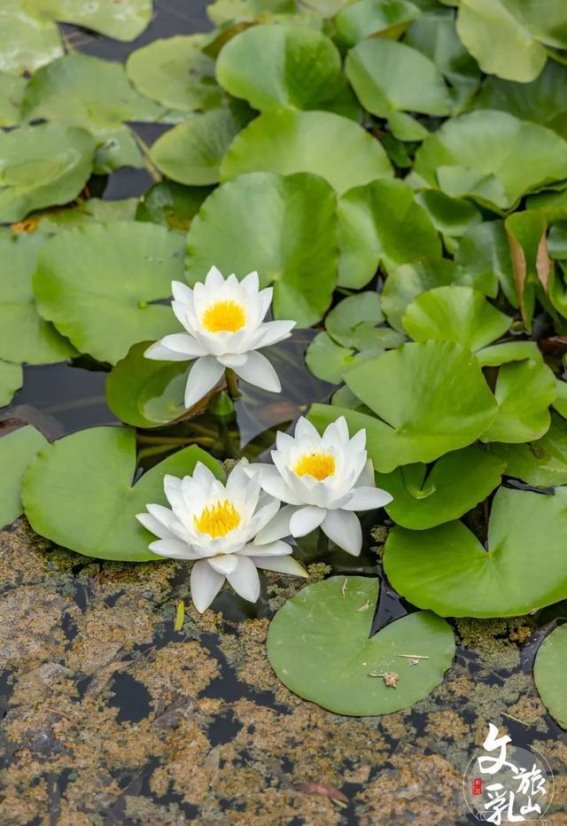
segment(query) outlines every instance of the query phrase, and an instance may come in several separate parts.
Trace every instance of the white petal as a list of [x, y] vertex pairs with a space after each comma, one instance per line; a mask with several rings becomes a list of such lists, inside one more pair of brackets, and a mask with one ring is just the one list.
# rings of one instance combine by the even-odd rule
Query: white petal
[[280, 509], [268, 524], [259, 531], [253, 543], [259, 546], [267, 543], [271, 543], [275, 541], [291, 535], [290, 528], [290, 521], [291, 517], [297, 508], [291, 505], [287, 505]]
[[175, 535], [163, 525], [163, 523], [149, 513], [140, 513], [135, 516], [145, 529], [162, 539], [173, 539]]
[[375, 480], [374, 470], [372, 460], [367, 459], [362, 470], [356, 481], [356, 486], [371, 486], [374, 484]]
[[311, 506], [307, 506], [299, 509], [291, 516], [290, 523], [290, 534], [295, 537], [300, 537], [309, 533], [319, 527], [325, 518], [326, 514], [325, 509]]
[[224, 576], [213, 570], [207, 560], [199, 560], [193, 566], [191, 573], [190, 587], [193, 601], [197, 610], [202, 613], [208, 608], [221, 588], [225, 580]]
[[245, 365], [248, 359], [248, 354], [244, 353], [233, 353], [217, 356], [218, 360], [222, 365], [226, 367], [231, 368], [239, 367]]
[[223, 286], [225, 282], [223, 275], [217, 267], [213, 265], [209, 270], [207, 274], [204, 282], [207, 287], [212, 287], [217, 288]]
[[192, 336], [186, 333], [177, 333], [165, 336], [161, 341], [160, 344], [175, 353], [183, 354], [187, 360], [203, 356], [207, 354], [202, 345]]
[[229, 583], [241, 597], [251, 602], [256, 602], [260, 594], [260, 583], [258, 573], [256, 567], [249, 557], [243, 556], [238, 556], [238, 565], [235, 571], [227, 576]]
[[205, 464], [199, 461], [196, 465], [193, 474], [193, 479], [200, 487], [209, 487], [215, 483], [221, 484], [212, 472]]
[[151, 360], [170, 361], [188, 361], [189, 358], [186, 354], [174, 351], [169, 348], [160, 341], [158, 341], [146, 349], [144, 353], [144, 357]]
[[392, 495], [385, 491], [376, 487], [362, 486], [352, 490], [351, 495], [346, 504], [342, 505], [346, 510], [353, 511], [360, 511], [376, 509], [384, 506], [393, 500]]
[[281, 540], [259, 545], [253, 543], [245, 546], [239, 553], [239, 555], [250, 556], [271, 556], [286, 556], [292, 553], [292, 548], [285, 542]]
[[288, 487], [276, 468], [269, 465], [266, 469], [259, 474], [259, 479], [262, 489], [275, 498], [292, 505], [298, 505], [303, 504], [302, 500], [297, 497], [289, 486]]
[[166, 474], [164, 477], [164, 490], [166, 497], [170, 504], [174, 509], [182, 504], [182, 480], [170, 474]]
[[285, 557], [253, 557], [252, 560], [256, 566], [265, 570], [270, 570], [294, 576], [299, 576], [307, 579], [309, 575], [301, 563], [290, 556]]
[[312, 423], [304, 417], [300, 417], [297, 421], [294, 433], [295, 439], [312, 438], [316, 439], [318, 443], [320, 440], [320, 435]]
[[227, 576], [235, 571], [238, 566], [238, 559], [236, 555], [232, 554], [227, 554], [225, 555], [221, 555], [209, 558], [208, 562], [212, 566], [214, 570], [223, 575]]
[[188, 545], [180, 540], [176, 539], [161, 539], [149, 545], [149, 549], [156, 554], [167, 558], [191, 560], [200, 559], [199, 554]]
[[193, 301], [193, 290], [185, 283], [178, 281], [173, 281], [171, 285], [173, 298], [179, 302], [192, 305]]
[[240, 283], [248, 292], [253, 294], [257, 294], [259, 290], [259, 277], [257, 272], [253, 271], [244, 277]]
[[190, 371], [187, 381], [185, 392], [185, 407], [189, 409], [204, 397], [217, 383], [220, 379], [224, 371], [223, 366], [219, 364], [215, 358], [208, 356], [197, 359], [194, 363]]
[[344, 417], [343, 415], [329, 425], [327, 427], [323, 435], [322, 444], [332, 446], [338, 443], [344, 443], [349, 441], [349, 437], [348, 428]]
[[279, 379], [275, 370], [267, 358], [258, 352], [253, 351], [248, 353], [248, 358], [246, 364], [241, 366], [235, 366], [234, 369], [238, 376], [251, 384], [271, 392], [281, 392], [281, 385]]
[[321, 526], [325, 534], [338, 546], [352, 555], [357, 556], [360, 554], [362, 546], [362, 532], [360, 523], [357, 516], [352, 512], [341, 510], [329, 510]]
[[367, 436], [365, 428], [362, 428], [350, 439], [349, 448], [353, 452], [365, 451], [366, 445], [366, 436]]
[[256, 346], [259, 348], [272, 345], [290, 337], [291, 331], [297, 323], [293, 321], [283, 321], [273, 321], [264, 323], [260, 331], [262, 334], [259, 342]]

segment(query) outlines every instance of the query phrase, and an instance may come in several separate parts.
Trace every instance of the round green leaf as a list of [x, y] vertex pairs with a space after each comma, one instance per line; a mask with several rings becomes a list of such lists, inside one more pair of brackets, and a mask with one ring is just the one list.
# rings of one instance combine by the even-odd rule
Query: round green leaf
[[470, 197], [484, 205], [497, 210], [507, 210], [515, 206], [521, 197], [546, 185], [567, 178], [567, 143], [553, 132], [540, 126], [522, 121], [507, 113], [489, 110], [479, 110], [448, 121], [435, 133], [426, 138], [416, 154], [415, 172], [431, 186], [438, 188], [453, 197]]
[[[0, 72], [0, 127], [13, 126], [17, 125], [20, 121], [20, 107], [24, 91], [27, 81], [24, 79], [11, 74]], [[0, 16], [0, 26], [2, 19]]]
[[463, 236], [468, 229], [481, 223], [482, 219], [480, 212], [473, 204], [463, 199], [452, 198], [441, 191], [431, 189], [422, 191], [416, 194], [415, 198], [418, 204], [426, 210], [433, 224], [437, 230], [450, 238], [457, 238]]
[[416, 128], [415, 135], [396, 128], [396, 124], [409, 123], [398, 119], [391, 119], [392, 114], [399, 112], [416, 112], [434, 115], [446, 115], [450, 113], [451, 103], [449, 92], [441, 74], [433, 62], [419, 51], [408, 46], [386, 38], [372, 38], [361, 42], [349, 52], [345, 66], [346, 74], [363, 106], [372, 114], [389, 119], [393, 134], [400, 139], [419, 139], [428, 133], [423, 127]]
[[32, 286], [32, 279], [36, 266], [37, 253], [46, 239], [40, 234], [28, 234], [0, 237], [0, 259], [3, 263], [0, 278], [0, 359], [21, 363], [46, 364], [62, 361], [77, 354], [76, 350], [67, 339], [63, 338], [51, 324], [40, 317], [37, 311]]
[[378, 36], [383, 37], [398, 38], [404, 33], [409, 25], [420, 13], [419, 7], [406, 0], [360, 0], [348, 5], [340, 11], [335, 20], [337, 42], [342, 46], [350, 48], [365, 38]]
[[398, 267], [389, 273], [381, 297], [382, 308], [387, 317], [390, 324], [398, 330], [403, 331], [402, 318], [407, 307], [417, 296], [426, 291], [440, 286], [461, 283], [465, 280], [464, 274], [455, 264], [452, 260], [439, 258], [425, 258]]
[[219, 167], [225, 153], [242, 126], [242, 121], [228, 109], [217, 109], [192, 117], [167, 132], [158, 139], [152, 147], [150, 155], [152, 161], [162, 173], [177, 182], [194, 186], [202, 186], [219, 182]]
[[105, 225], [90, 224], [70, 230], [47, 241], [40, 252], [33, 284], [39, 311], [44, 318], [53, 322], [59, 331], [68, 338], [80, 352], [89, 354], [100, 361], [114, 363], [125, 355], [133, 343], [148, 339], [154, 340], [177, 329], [176, 321], [169, 307], [156, 304], [171, 295], [171, 281], [183, 279], [183, 255], [184, 239], [182, 235], [148, 223], [118, 222]]
[[234, 273], [243, 278], [249, 271], [257, 270], [263, 285], [274, 283], [274, 311], [277, 318], [294, 318], [299, 326], [308, 326], [319, 320], [329, 306], [336, 281], [336, 199], [330, 186], [322, 179], [312, 175], [300, 174], [283, 177], [267, 173], [254, 173], [226, 183], [213, 192], [205, 202], [192, 224], [188, 237], [187, 280], [192, 284], [201, 280], [213, 263], [224, 273]]
[[549, 429], [542, 438], [528, 444], [491, 444], [491, 450], [507, 462], [507, 475], [517, 478], [535, 487], [541, 487], [567, 485], [567, 421], [559, 416], [554, 415]]
[[211, 187], [188, 187], [169, 181], [162, 181], [152, 186], [141, 198], [135, 216], [136, 220], [161, 224], [177, 230], [186, 231], [205, 200], [211, 192]]
[[162, 480], [166, 474], [181, 476], [191, 474], [197, 462], [203, 462], [221, 479], [223, 474], [220, 465], [205, 452], [195, 446], [187, 447], [148, 470], [134, 485], [132, 481], [136, 476], [136, 456], [135, 431], [119, 427], [98, 427], [77, 432], [58, 441], [42, 450], [30, 464], [24, 476], [22, 495], [26, 515], [34, 530], [57, 544], [87, 556], [124, 561], [142, 561], [159, 559], [147, 549], [154, 537], [142, 527], [135, 517], [150, 503], [166, 504]]
[[90, 0], [86, 2], [82, 0], [33, 0], [32, 9], [43, 17], [75, 25], [95, 31], [112, 38], [123, 41], [130, 41], [135, 39], [145, 30], [153, 15], [152, 0], [121, 0], [117, 4], [116, 0]]
[[21, 365], [0, 361], [0, 407], [9, 404], [16, 392], [23, 385], [23, 371]]
[[348, 386], [362, 402], [384, 421], [375, 423], [384, 434], [384, 448], [381, 456], [379, 447], [371, 455], [378, 470], [387, 472], [400, 465], [418, 461], [429, 462], [449, 451], [456, 450], [473, 442], [489, 427], [497, 412], [496, 402], [485, 381], [474, 356], [461, 345], [446, 341], [428, 341], [422, 344], [408, 344], [356, 366], [344, 377]]
[[477, 360], [482, 367], [491, 367], [500, 366], [511, 362], [522, 361], [529, 359], [540, 361], [542, 360], [542, 355], [536, 341], [508, 341], [503, 343], [497, 344], [487, 347], [476, 353]]
[[[369, 637], [379, 590], [379, 580], [353, 576], [331, 578], [308, 586], [281, 608], [270, 624], [267, 642], [268, 658], [279, 679], [294, 693], [335, 713], [356, 716], [366, 716], [390, 713], [411, 706], [425, 697], [443, 681], [444, 675], [451, 665], [456, 650], [450, 626], [438, 617], [426, 612], [413, 613], [394, 622], [373, 636]], [[417, 652], [428, 659], [420, 660], [419, 667], [412, 667], [406, 654]], [[382, 676], [392, 672], [398, 676], [395, 688], [386, 684]]]
[[550, 714], [563, 729], [567, 729], [567, 694], [565, 690], [567, 679], [567, 625], [564, 624], [556, 628], [545, 638], [537, 653], [534, 665], [534, 678], [536, 686], [543, 702]]
[[[565, 554], [565, 542], [567, 518], [567, 488], [557, 488], [553, 496], [501, 488], [494, 497], [488, 532], [488, 550], [484, 549], [474, 534], [460, 522], [452, 522], [430, 530], [416, 532], [397, 527], [389, 534], [384, 558], [385, 571], [393, 587], [404, 597], [419, 607], [431, 609], [442, 616], [492, 617], [522, 615], [567, 598], [567, 558]], [[545, 537], [545, 564], [534, 564], [538, 549], [542, 550], [542, 537]]]
[[359, 350], [363, 350], [368, 346], [372, 346], [375, 342], [374, 336], [377, 326], [384, 322], [384, 316], [381, 310], [379, 294], [369, 291], [346, 297], [330, 311], [325, 320], [325, 327], [334, 340], [346, 347], [353, 347]]
[[305, 355], [306, 364], [309, 369], [317, 378], [331, 383], [338, 384], [342, 381], [344, 373], [355, 363], [355, 350], [342, 346], [334, 341], [327, 332], [321, 332], [310, 342]]
[[292, 25], [256, 25], [245, 30], [228, 42], [219, 55], [216, 68], [218, 82], [233, 96], [247, 100], [255, 109], [262, 111], [288, 106], [298, 109], [320, 109], [320, 104], [335, 97], [345, 85], [341, 69], [341, 59], [338, 50], [329, 38], [314, 29]]
[[499, 370], [494, 392], [498, 405], [498, 414], [496, 418], [481, 438], [485, 442], [521, 443], [539, 439], [548, 430], [551, 420], [549, 407], [556, 398], [557, 392], [555, 377], [549, 367], [540, 359], [528, 359], [524, 361], [504, 364]]
[[85, 200], [80, 200], [78, 204], [71, 208], [67, 207], [59, 210], [53, 209], [34, 215], [34, 219], [38, 219], [38, 227], [44, 234], [55, 234], [70, 228], [90, 223], [104, 223], [118, 221], [131, 221], [135, 219], [138, 202], [136, 198], [129, 198], [113, 201], [108, 201], [97, 198], [89, 198]]
[[25, 426], [7, 434], [0, 438], [0, 465], [3, 469], [0, 478], [0, 528], [12, 523], [23, 511], [21, 499], [21, 485], [24, 472], [29, 463], [36, 453], [48, 443], [45, 437], [32, 426]]
[[545, 65], [547, 54], [542, 45], [532, 37], [520, 20], [511, 11], [511, 4], [502, 0], [459, 0], [459, 9], [457, 21], [457, 30], [460, 38], [467, 49], [479, 63], [485, 73], [524, 83], [534, 80], [540, 73]]
[[145, 96], [167, 107], [184, 111], [205, 110], [219, 105], [224, 94], [215, 81], [215, 62], [202, 51], [208, 37], [200, 34], [178, 36], [156, 40], [130, 54], [126, 64], [128, 77], [137, 89]]
[[518, 305], [508, 241], [503, 221], [490, 221], [471, 227], [461, 239], [455, 257], [455, 261], [467, 275], [470, 280], [469, 284], [492, 298], [497, 296], [499, 286], [501, 287], [507, 299], [514, 307]]
[[106, 381], [106, 396], [108, 404], [113, 413], [125, 423], [136, 427], [151, 428], [172, 422], [187, 412], [183, 401], [188, 369], [188, 362], [160, 362], [145, 358], [144, 353], [151, 342], [145, 341], [134, 345], [125, 358], [119, 361], [109, 374]]
[[299, 172], [309, 172], [325, 178], [336, 190], [339, 195], [354, 187], [368, 183], [378, 178], [389, 178], [394, 176], [389, 160], [381, 144], [357, 124], [347, 118], [328, 112], [311, 112], [283, 110], [263, 113], [251, 123], [236, 137], [227, 153], [221, 166], [222, 179], [232, 178], [247, 172], [262, 170], [287, 175]]
[[389, 515], [397, 524], [412, 530], [428, 529], [460, 517], [486, 498], [499, 484], [506, 464], [504, 460], [473, 445], [462, 450], [449, 453], [439, 458], [430, 470], [422, 463], [401, 467], [389, 474], [378, 474], [376, 481], [377, 485], [391, 493], [394, 499], [386, 508]]
[[380, 263], [388, 270], [420, 257], [436, 257], [441, 255], [441, 244], [439, 236], [424, 209], [415, 203], [414, 194], [410, 188], [399, 180], [387, 181], [376, 181], [349, 191], [339, 201], [338, 211], [340, 235], [339, 239], [341, 254], [339, 269], [339, 285], [351, 288], [359, 288], [365, 285], [373, 278]]
[[406, 308], [402, 321], [404, 328], [415, 341], [425, 341], [431, 339], [454, 341], [463, 344], [473, 351], [479, 350], [505, 334], [509, 329], [512, 319], [495, 309], [478, 290], [463, 286], [444, 286], [422, 293]]
[[2, 35], [0, 39], [0, 71], [18, 74], [30, 72], [62, 55], [64, 50], [58, 29], [53, 23], [37, 19], [29, 13], [34, 9], [24, 9], [21, 0], [3, 0], [0, 9], [0, 31]]
[[96, 141], [89, 133], [79, 128], [53, 123], [34, 126], [23, 126], [8, 132], [0, 133], [0, 223], [19, 221], [32, 211], [56, 204], [64, 204], [74, 199], [85, 185], [91, 173]]

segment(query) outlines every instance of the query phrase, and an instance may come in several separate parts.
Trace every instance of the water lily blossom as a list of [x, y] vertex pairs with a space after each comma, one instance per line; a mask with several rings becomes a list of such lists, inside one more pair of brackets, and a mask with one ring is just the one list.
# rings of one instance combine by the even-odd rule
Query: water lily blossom
[[173, 300], [172, 305], [173, 312], [186, 331], [165, 336], [145, 351], [145, 358], [168, 361], [195, 360], [189, 373], [185, 391], [185, 407], [190, 408], [206, 395], [217, 383], [226, 369], [231, 369], [243, 380], [268, 391], [281, 392], [281, 385], [276, 372], [266, 357], [257, 351], [288, 338], [296, 322], [290, 321], [263, 321], [272, 301], [273, 288], [259, 289], [259, 276], [253, 271], [240, 281], [234, 274], [225, 279], [214, 265], [209, 271], [204, 282], [195, 284], [193, 289], [178, 281], [172, 283]]
[[306, 576], [304, 568], [290, 556], [292, 551], [288, 544], [280, 540], [263, 543], [256, 539], [257, 534], [274, 516], [280, 505], [280, 501], [261, 490], [258, 479], [247, 471], [248, 463], [242, 459], [229, 475], [226, 485], [219, 481], [205, 464], [198, 463], [192, 475], [182, 479], [168, 475], [164, 476], [164, 491], [171, 508], [156, 504], [147, 504], [147, 512], [136, 515], [143, 526], [159, 538], [148, 546], [156, 554], [164, 557], [194, 561], [191, 573], [191, 594], [197, 610], [202, 612], [207, 609], [226, 580], [241, 597], [254, 603], [259, 598], [260, 584], [257, 567], [298, 576]]
[[372, 463], [366, 456], [366, 431], [362, 428], [350, 439], [345, 418], [341, 417], [326, 428], [322, 437], [312, 424], [303, 417], [298, 420], [293, 437], [280, 431], [277, 436], [276, 449], [271, 452], [274, 465], [262, 464], [251, 465], [249, 472], [256, 474], [264, 491], [286, 504], [259, 535], [258, 541], [273, 541], [289, 535], [299, 538], [320, 526], [324, 533], [337, 545], [352, 555], [359, 556], [362, 545], [362, 532], [359, 520], [354, 512], [379, 508], [393, 500], [388, 492], [375, 487]]

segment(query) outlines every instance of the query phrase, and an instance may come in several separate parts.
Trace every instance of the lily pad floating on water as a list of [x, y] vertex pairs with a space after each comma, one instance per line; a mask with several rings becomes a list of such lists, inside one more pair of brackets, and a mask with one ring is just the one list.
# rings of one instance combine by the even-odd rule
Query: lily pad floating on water
[[157, 225], [124, 221], [110, 224], [91, 224], [69, 230], [47, 241], [40, 252], [33, 284], [39, 312], [73, 343], [79, 352], [86, 353], [103, 362], [115, 363], [126, 354], [132, 345], [140, 340], [157, 339], [168, 333], [175, 332], [178, 327], [167, 301], [171, 294], [171, 281], [183, 279], [184, 236]]
[[298, 111], [283, 109], [263, 113], [249, 124], [233, 141], [221, 165], [221, 178], [225, 180], [260, 170], [287, 175], [302, 172], [312, 173], [326, 179], [335, 189], [339, 195], [354, 187], [368, 183], [379, 178], [391, 178], [394, 174], [387, 155], [381, 144], [360, 126], [349, 119], [333, 113], [317, 111]]
[[198, 212], [203, 202], [211, 193], [212, 187], [187, 187], [171, 181], [160, 181], [151, 187], [140, 199], [135, 216], [136, 220], [161, 224], [173, 229], [184, 231], [188, 230], [194, 217]]
[[322, 104], [331, 100], [344, 88], [345, 82], [341, 67], [341, 57], [336, 47], [330, 39], [320, 32], [306, 27], [279, 24], [254, 26], [237, 35], [223, 48], [217, 61], [216, 71], [218, 82], [233, 96], [247, 100], [253, 108], [263, 111], [285, 107], [300, 109], [320, 109]]
[[567, 625], [563, 624], [552, 631], [545, 639], [538, 650], [534, 665], [534, 677], [536, 686], [543, 702], [550, 714], [563, 729], [567, 729], [567, 695], [565, 688], [567, 681]]
[[22, 126], [9, 132], [0, 133], [0, 222], [18, 222], [31, 212], [48, 206], [64, 204], [74, 199], [81, 191], [91, 174], [96, 145], [94, 137], [83, 129], [56, 123], [48, 123], [35, 126]]
[[377, 471], [387, 473], [402, 465], [418, 462], [431, 462], [445, 453], [470, 445], [487, 429], [497, 414], [497, 404], [485, 381], [475, 357], [463, 345], [432, 340], [422, 344], [410, 343], [358, 364], [345, 375], [346, 384], [357, 397], [380, 418], [357, 412], [324, 405], [313, 405], [308, 418], [320, 429], [343, 413], [352, 433], [364, 426], [367, 431], [367, 449]]
[[[20, 107], [27, 80], [8, 73], [0, 72], [0, 127], [15, 126], [20, 122]], [[0, 16], [0, 26], [2, 19]]]
[[3, 470], [0, 476], [0, 528], [10, 524], [23, 512], [21, 497], [21, 485], [24, 472], [29, 463], [39, 450], [47, 445], [47, 441], [43, 435], [32, 426], [25, 426], [0, 437], [0, 466]]
[[23, 371], [21, 365], [0, 360], [0, 407], [10, 403], [17, 390], [20, 389], [23, 383]]
[[111, 38], [123, 41], [131, 41], [140, 35], [147, 27], [152, 17], [152, 0], [96, 0], [40, 0], [33, 0], [32, 10], [35, 16], [45, 19], [67, 23], [90, 29]]
[[413, 20], [420, 16], [420, 9], [415, 5], [407, 0], [357, 0], [359, 1], [346, 5], [335, 18], [336, 40], [343, 47], [350, 48], [366, 38], [378, 36], [383, 37], [397, 38], [403, 34]]
[[522, 615], [567, 598], [567, 557], [565, 553], [567, 534], [567, 487], [559, 487], [550, 495], [501, 488], [494, 497], [488, 531], [488, 550], [484, 549], [475, 535], [461, 522], [451, 522], [427, 531], [410, 531], [397, 526], [388, 536], [384, 558], [385, 571], [393, 587], [405, 598], [417, 606], [432, 610], [441, 616], [498, 617]]
[[[294, 693], [335, 713], [354, 716], [370, 716], [390, 713], [413, 705], [425, 697], [442, 682], [446, 671], [450, 668], [455, 652], [453, 633], [446, 622], [428, 612], [413, 613], [394, 622], [373, 636], [369, 636], [379, 591], [379, 580], [352, 576], [335, 577], [307, 586], [281, 608], [271, 622], [267, 642], [268, 658], [279, 679]], [[384, 675], [392, 675], [389, 686]], [[417, 655], [417, 664], [411, 658], [412, 654]]]
[[198, 462], [204, 463], [218, 478], [223, 479], [223, 468], [206, 453], [195, 446], [187, 447], [164, 460], [149, 470], [133, 485], [132, 481], [136, 476], [136, 443], [134, 430], [122, 427], [97, 427], [84, 430], [65, 437], [42, 450], [28, 467], [24, 477], [22, 495], [26, 515], [35, 531], [54, 542], [84, 555], [96, 558], [135, 562], [161, 559], [148, 550], [148, 544], [155, 538], [137, 522], [136, 514], [144, 511], [147, 503], [166, 504], [162, 481], [166, 474], [181, 476], [190, 475]]
[[294, 318], [299, 326], [308, 326], [320, 320], [329, 305], [336, 282], [336, 200], [333, 190], [323, 179], [314, 175], [298, 174], [285, 177], [261, 172], [241, 176], [220, 186], [204, 203], [192, 224], [188, 237], [186, 277], [191, 286], [201, 279], [214, 263], [224, 273], [235, 272], [239, 278], [254, 270], [258, 271], [262, 286], [274, 285], [274, 313], [277, 318]]
[[207, 39], [206, 35], [196, 34], [155, 40], [132, 53], [126, 62], [126, 70], [131, 82], [142, 94], [166, 107], [184, 111], [207, 110], [220, 104], [224, 94], [215, 79], [215, 62], [202, 51]]
[[495, 443], [491, 444], [491, 450], [507, 462], [507, 475], [517, 478], [535, 487], [542, 487], [567, 485], [567, 421], [558, 415], [552, 415], [550, 428], [543, 437], [528, 444], [503, 444]]
[[0, 71], [16, 74], [30, 72], [64, 54], [63, 44], [57, 26], [50, 22], [33, 16], [31, 6], [19, 0], [3, 0], [0, 10], [0, 31], [2, 35], [0, 42]]
[[448, 121], [435, 133], [426, 138], [416, 154], [414, 173], [430, 186], [439, 188], [452, 197], [468, 197], [495, 211], [506, 211], [514, 207], [523, 196], [567, 177], [567, 142], [545, 127], [522, 121], [510, 114], [494, 110], [479, 110]]
[[37, 311], [32, 286], [32, 278], [35, 270], [38, 251], [46, 240], [42, 233], [0, 237], [0, 261], [2, 261], [2, 271], [0, 275], [0, 359], [21, 363], [48, 364], [63, 361], [78, 353], [68, 340], [60, 335], [53, 325], [43, 319]]
[[485, 499], [500, 483], [506, 464], [504, 460], [476, 446], [472, 445], [461, 450], [448, 453], [437, 460], [430, 470], [422, 463], [404, 466], [388, 474], [379, 474], [376, 481], [377, 485], [391, 493], [394, 499], [386, 508], [387, 513], [398, 525], [413, 530], [425, 530], [459, 518]]

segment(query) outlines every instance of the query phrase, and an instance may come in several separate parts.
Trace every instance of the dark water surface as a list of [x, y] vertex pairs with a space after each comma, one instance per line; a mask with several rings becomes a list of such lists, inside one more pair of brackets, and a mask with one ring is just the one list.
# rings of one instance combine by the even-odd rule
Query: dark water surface
[[[296, 698], [278, 683], [264, 657], [267, 620], [298, 587], [275, 575], [266, 577], [261, 600], [255, 607], [224, 591], [212, 605], [218, 614], [199, 617], [190, 607], [187, 567], [171, 562], [133, 566], [92, 561], [39, 542], [22, 521], [0, 535], [2, 555], [0, 617], [7, 640], [0, 653], [7, 669], [0, 674], [0, 713], [5, 719], [0, 741], [4, 796], [0, 824], [102, 824], [181, 824], [191, 822], [231, 824], [461, 824], [477, 822], [466, 813], [461, 794], [462, 771], [485, 736], [489, 720], [511, 735], [515, 744], [539, 749], [555, 769], [559, 786], [550, 822], [566, 825], [562, 812], [567, 754], [566, 736], [544, 711], [530, 675], [538, 645], [567, 606], [557, 606], [526, 619], [453, 622], [459, 643], [456, 661], [443, 686], [412, 709], [379, 718], [359, 720], [337, 717]], [[218, 423], [205, 418], [169, 431], [206, 439], [215, 453], [226, 454], [227, 438], [234, 455], [260, 456], [273, 444], [276, 427], [285, 427], [313, 402], [328, 399], [331, 388], [308, 374], [302, 358], [312, 332], [302, 331], [276, 349], [275, 360], [286, 392], [279, 398], [253, 389], [238, 402], [236, 420], [221, 434]], [[104, 398], [105, 370], [83, 358], [76, 363], [25, 368], [25, 384], [3, 416], [29, 420], [52, 439], [85, 427], [117, 423]], [[108, 59], [124, 60], [131, 51], [159, 37], [209, 30], [203, 0], [157, 0], [154, 22], [133, 44], [122, 44], [65, 26], [66, 36], [77, 49]], [[310, 536], [301, 541], [298, 553], [308, 564], [326, 561], [335, 573], [380, 574], [381, 528], [357, 561]], [[122, 170], [110, 176], [104, 187], [104, 198], [117, 199], [141, 195], [153, 183], [144, 170]], [[384, 583], [373, 626], [374, 631], [412, 610]], [[183, 599], [187, 615], [181, 631], [173, 630], [178, 601]], [[332, 802], [337, 788], [349, 802]], [[146, 141], [156, 137], [148, 126], [142, 133]]]

